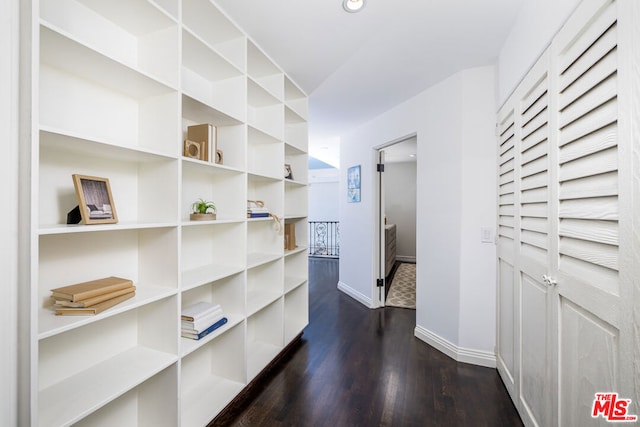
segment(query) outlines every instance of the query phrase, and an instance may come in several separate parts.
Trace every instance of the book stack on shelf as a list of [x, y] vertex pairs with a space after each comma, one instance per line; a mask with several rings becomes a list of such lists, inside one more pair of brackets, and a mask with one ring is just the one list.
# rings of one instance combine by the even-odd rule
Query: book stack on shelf
[[181, 317], [181, 336], [190, 339], [199, 340], [227, 323], [228, 319], [224, 315], [220, 305], [201, 301], [187, 307], [182, 310]]
[[259, 201], [248, 201], [247, 208], [247, 218], [268, 218], [270, 215], [269, 208], [265, 207], [263, 202]]
[[127, 279], [112, 276], [109, 277], [57, 288], [51, 289], [56, 315], [95, 315], [122, 302], [135, 296], [135, 288], [132, 281]]

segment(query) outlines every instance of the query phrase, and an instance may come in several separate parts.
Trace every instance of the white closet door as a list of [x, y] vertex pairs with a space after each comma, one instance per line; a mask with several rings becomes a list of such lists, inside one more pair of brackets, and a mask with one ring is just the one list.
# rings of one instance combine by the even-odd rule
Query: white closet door
[[550, 273], [557, 281], [559, 343], [557, 369], [559, 377], [558, 405], [560, 425], [600, 425], [606, 420], [591, 418], [591, 407], [596, 392], [617, 392], [623, 397], [631, 398], [632, 364], [625, 349], [630, 348], [632, 333], [624, 296], [629, 281], [621, 264], [623, 249], [623, 230], [632, 231], [625, 222], [626, 190], [631, 185], [622, 179], [625, 146], [631, 147], [631, 141], [626, 141], [621, 136], [618, 118], [620, 113], [619, 92], [618, 4], [623, 2], [592, 0], [583, 3], [558, 35], [552, 47], [555, 58], [553, 72], [557, 82], [558, 111], [557, 208], [558, 239], [557, 270]]
[[553, 327], [554, 287], [542, 280], [554, 266], [553, 255], [555, 247], [552, 237], [556, 228], [549, 217], [555, 188], [551, 184], [555, 176], [550, 167], [553, 156], [551, 145], [550, 101], [549, 56], [547, 52], [530, 71], [517, 92], [516, 119], [516, 161], [517, 215], [516, 219], [518, 254], [515, 281], [518, 287], [519, 326], [518, 373], [518, 397], [521, 414], [527, 425], [550, 426], [553, 407], [553, 401], [550, 392], [553, 387], [552, 379]]
[[638, 128], [640, 41], [638, 26], [640, 7], [638, 0], [584, 0], [556, 37], [549, 48], [498, 113], [499, 172], [498, 313], [497, 367], [525, 425], [591, 426], [608, 424], [604, 417], [591, 417], [595, 393], [617, 393], [621, 399], [633, 399], [628, 413], [638, 416], [637, 372], [639, 368], [638, 309], [640, 258], [640, 220], [636, 218], [640, 186]]
[[513, 401], [517, 400], [516, 387], [516, 289], [514, 285], [515, 239], [515, 197], [516, 191], [515, 184], [515, 121], [512, 97], [498, 113], [498, 123], [496, 131], [498, 135], [498, 219], [497, 247], [498, 251], [497, 298], [497, 332], [496, 355], [497, 368]]
[[554, 188], [551, 184], [555, 176], [551, 167], [553, 156], [550, 138], [551, 131], [549, 61], [550, 56], [548, 52], [539, 59], [498, 115], [499, 171], [498, 187], [499, 215], [498, 264], [498, 303], [499, 309], [497, 367], [526, 425], [549, 425], [553, 416], [554, 404], [551, 391], [555, 384], [552, 375], [554, 289], [542, 280], [553, 266], [553, 254], [557, 247], [551, 237], [556, 229], [550, 217]]

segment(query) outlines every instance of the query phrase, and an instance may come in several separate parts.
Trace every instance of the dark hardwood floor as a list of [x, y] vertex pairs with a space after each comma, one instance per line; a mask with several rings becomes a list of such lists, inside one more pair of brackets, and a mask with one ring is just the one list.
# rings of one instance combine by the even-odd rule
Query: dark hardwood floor
[[335, 260], [310, 259], [310, 323], [298, 344], [254, 386], [241, 405], [217, 420], [211, 425], [240, 426], [482, 426], [518, 426], [522, 424], [495, 369], [484, 368], [456, 362], [414, 337], [415, 311], [390, 307], [371, 311], [336, 289], [339, 263]]

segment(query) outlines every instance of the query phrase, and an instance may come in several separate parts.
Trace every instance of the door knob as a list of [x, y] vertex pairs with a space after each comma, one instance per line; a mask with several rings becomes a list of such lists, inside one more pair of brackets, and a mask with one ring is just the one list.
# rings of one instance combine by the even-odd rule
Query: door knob
[[557, 284], [557, 280], [547, 275], [543, 275], [543, 282], [548, 286], [556, 286]]

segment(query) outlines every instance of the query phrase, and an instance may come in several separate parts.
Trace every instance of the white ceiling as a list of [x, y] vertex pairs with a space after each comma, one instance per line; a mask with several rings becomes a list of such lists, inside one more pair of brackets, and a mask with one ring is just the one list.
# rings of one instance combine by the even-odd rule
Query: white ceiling
[[368, 0], [367, 6], [359, 13], [346, 13], [342, 8], [342, 0], [214, 0], [309, 96], [310, 152], [314, 146], [329, 145], [340, 135], [386, 111], [459, 70], [494, 62], [524, 0]]

